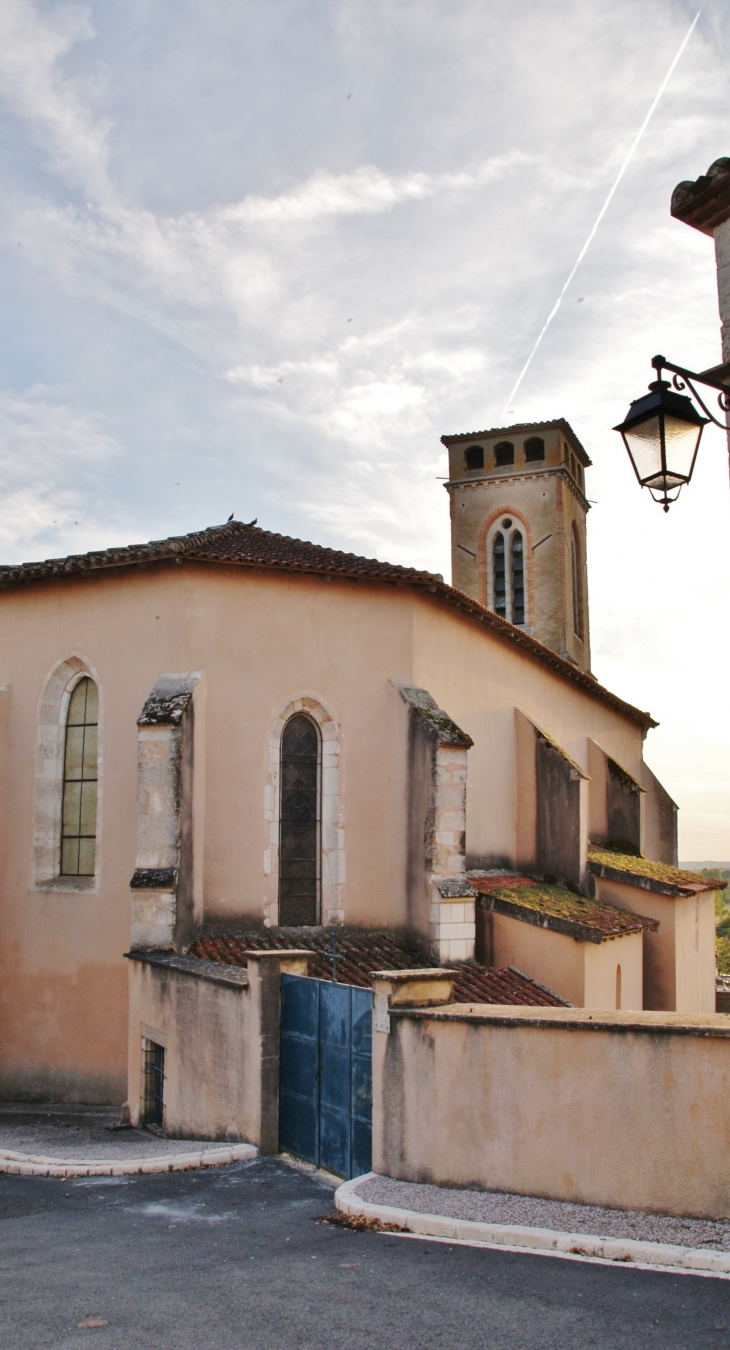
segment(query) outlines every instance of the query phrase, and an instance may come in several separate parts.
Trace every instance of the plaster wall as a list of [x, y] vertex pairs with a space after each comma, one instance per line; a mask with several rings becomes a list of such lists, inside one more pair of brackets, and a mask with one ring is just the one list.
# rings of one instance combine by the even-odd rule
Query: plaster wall
[[631, 771], [644, 788], [644, 810], [643, 815], [644, 837], [642, 850], [648, 858], [673, 865], [678, 865], [678, 832], [677, 821], [678, 809], [676, 804], [645, 762], [640, 760], [631, 766]]
[[599, 1009], [617, 1009], [617, 966], [621, 967], [620, 1006], [625, 1009], [642, 1010], [642, 934], [630, 934], [598, 944], [576, 941], [573, 937], [477, 906], [478, 959], [500, 968], [515, 966], [576, 1006]]
[[[162, 672], [206, 671], [205, 755], [195, 754], [196, 773], [205, 768], [202, 886], [206, 920], [261, 923], [267, 896], [265, 862], [271, 839], [270, 801], [266, 800], [272, 726], [296, 697], [312, 697], [328, 709], [339, 734], [339, 826], [344, 852], [344, 921], [352, 925], [408, 927], [406, 868], [407, 743], [387, 745], [389, 734], [403, 732], [390, 677], [426, 688], [459, 724], [519, 705], [561, 744], [590, 735], [623, 763], [641, 757], [641, 728], [466, 618], [407, 588], [173, 562], [45, 583], [0, 595], [0, 685], [13, 685], [8, 742], [6, 844], [0, 914], [0, 1095], [117, 1102], [126, 1097], [128, 977], [123, 957], [130, 935], [130, 880], [135, 866], [137, 749], [137, 717]], [[100, 683], [103, 754], [97, 876], [82, 886], [51, 878], [41, 886], [33, 882], [32, 853], [38, 786], [36, 773], [39, 701], [50, 670], [74, 652], [82, 657]], [[510, 857], [515, 838], [503, 815], [488, 825], [495, 849]], [[203, 797], [197, 777], [192, 788], [200, 816]], [[196, 855], [196, 895], [202, 881]]]
[[459, 1008], [446, 1011], [391, 1010], [390, 1031], [373, 1033], [373, 1169], [388, 1176], [416, 1182], [513, 1192], [565, 1201], [719, 1218], [730, 1215], [730, 1046], [726, 1019], [719, 1014], [688, 1019], [670, 1014], [567, 1010]]
[[246, 983], [228, 983], [132, 959], [129, 963], [130, 999], [129, 1054], [129, 1104], [132, 1123], [139, 1124], [142, 1099], [142, 1039], [151, 1039], [165, 1048], [165, 1069], [163, 1130], [167, 1135], [186, 1138], [243, 1140], [257, 1145], [263, 1152], [278, 1152], [279, 1029], [280, 1025], [280, 975], [283, 964], [290, 973], [306, 974], [306, 960], [292, 956], [283, 961], [268, 953], [249, 962]]
[[644, 933], [644, 1008], [651, 1010], [665, 1010], [691, 1014], [715, 1012], [715, 892], [705, 892], [697, 897], [675, 898], [650, 890], [596, 877], [596, 897], [621, 908], [659, 920], [658, 931]]

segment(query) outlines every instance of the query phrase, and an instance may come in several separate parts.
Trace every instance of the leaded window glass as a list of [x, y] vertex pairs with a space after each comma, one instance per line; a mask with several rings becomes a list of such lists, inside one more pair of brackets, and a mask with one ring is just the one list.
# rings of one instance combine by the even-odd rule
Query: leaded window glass
[[504, 535], [499, 531], [494, 537], [493, 552], [493, 568], [494, 610], [500, 616], [506, 618], [506, 580]]
[[282, 735], [279, 873], [279, 924], [285, 926], [317, 925], [319, 918], [320, 852], [320, 735], [316, 724], [304, 714], [296, 714], [286, 724]]
[[60, 875], [93, 876], [95, 869], [96, 824], [97, 814], [97, 776], [98, 691], [94, 682], [86, 676], [78, 682], [71, 695], [66, 723], [63, 786], [61, 853]]
[[523, 625], [525, 618], [523, 538], [520, 530], [515, 530], [512, 534], [510, 544], [511, 560], [512, 622], [517, 625]]

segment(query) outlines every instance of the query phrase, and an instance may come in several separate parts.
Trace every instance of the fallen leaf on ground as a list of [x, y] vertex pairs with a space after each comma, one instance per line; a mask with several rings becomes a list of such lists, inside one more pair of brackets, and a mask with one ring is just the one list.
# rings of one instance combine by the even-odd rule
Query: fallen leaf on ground
[[108, 1321], [106, 1319], [98, 1318], [90, 1318], [76, 1324], [79, 1329], [96, 1328], [108, 1325]]

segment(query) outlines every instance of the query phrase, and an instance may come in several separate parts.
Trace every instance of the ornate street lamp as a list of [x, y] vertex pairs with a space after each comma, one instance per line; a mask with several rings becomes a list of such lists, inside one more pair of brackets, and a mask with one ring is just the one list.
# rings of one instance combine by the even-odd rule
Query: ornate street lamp
[[[640, 485], [649, 489], [654, 500], [662, 504], [665, 513], [677, 498], [682, 487], [691, 480], [703, 428], [710, 421], [727, 431], [727, 423], [713, 415], [693, 385], [699, 383], [718, 390], [718, 405], [725, 414], [730, 410], [730, 395], [726, 368], [720, 367], [717, 372], [696, 373], [667, 362], [663, 356], [658, 355], [651, 360], [658, 378], [649, 385], [649, 393], [632, 403], [625, 420], [613, 429], [621, 434]], [[680, 392], [688, 387], [706, 416], [700, 415], [689, 397]], [[672, 383], [662, 378], [663, 369], [673, 373]]]

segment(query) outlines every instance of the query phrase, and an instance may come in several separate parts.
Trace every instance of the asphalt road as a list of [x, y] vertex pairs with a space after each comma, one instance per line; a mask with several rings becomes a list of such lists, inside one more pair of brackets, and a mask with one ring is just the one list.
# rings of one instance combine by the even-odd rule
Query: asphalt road
[[345, 1347], [349, 1350], [582, 1350], [688, 1350], [730, 1346], [730, 1281], [657, 1273], [461, 1247], [382, 1234], [351, 1232], [316, 1221], [332, 1211], [332, 1190], [321, 1181], [271, 1158], [207, 1172], [67, 1181], [0, 1176], [0, 1344], [4, 1350], [63, 1350], [90, 1345], [102, 1350], [287, 1350], [293, 1347]]

